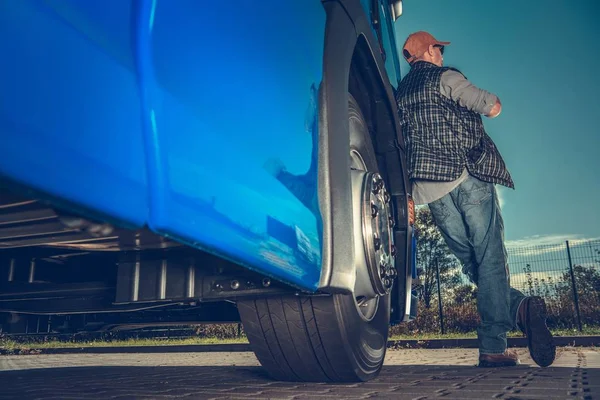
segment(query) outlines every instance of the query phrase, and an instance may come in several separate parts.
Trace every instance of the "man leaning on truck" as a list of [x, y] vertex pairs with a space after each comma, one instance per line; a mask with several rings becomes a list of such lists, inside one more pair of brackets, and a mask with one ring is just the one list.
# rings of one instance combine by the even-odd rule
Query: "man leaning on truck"
[[529, 297], [511, 287], [504, 240], [503, 221], [494, 184], [514, 188], [513, 181], [497, 148], [485, 131], [481, 115], [493, 118], [500, 114], [502, 107], [498, 97], [473, 85], [459, 70], [443, 66], [444, 47], [451, 43], [438, 41], [428, 32], [420, 31], [409, 35], [403, 47], [403, 55], [412, 68], [400, 83], [396, 96], [401, 124], [406, 142], [409, 171], [415, 204], [428, 204], [435, 222], [450, 249], [463, 264], [463, 270], [478, 289], [477, 306], [481, 321], [478, 331], [479, 351], [479, 367], [513, 366], [519, 364], [518, 354], [507, 349], [506, 333], [517, 327], [526, 335], [531, 358], [542, 367], [552, 365], [555, 357], [555, 348], [551, 334], [546, 325], [546, 305], [542, 298], [535, 296]]

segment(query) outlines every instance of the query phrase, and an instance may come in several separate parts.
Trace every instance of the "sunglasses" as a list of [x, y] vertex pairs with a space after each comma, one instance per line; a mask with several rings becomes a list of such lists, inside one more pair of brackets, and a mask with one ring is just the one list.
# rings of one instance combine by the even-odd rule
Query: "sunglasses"
[[444, 46], [438, 45], [433, 46], [436, 48], [439, 48], [442, 55], [444, 54]]

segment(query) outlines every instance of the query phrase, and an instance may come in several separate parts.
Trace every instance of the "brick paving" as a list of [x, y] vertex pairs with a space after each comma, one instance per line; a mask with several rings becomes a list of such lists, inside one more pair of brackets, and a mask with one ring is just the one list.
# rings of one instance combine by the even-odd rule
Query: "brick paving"
[[216, 399], [412, 399], [416, 400], [437, 399], [507, 399], [515, 400], [536, 399], [600, 399], [600, 351], [593, 348], [566, 347], [558, 349], [557, 359], [553, 366], [543, 369], [534, 366], [525, 349], [519, 349], [523, 365], [511, 368], [489, 369], [475, 368], [477, 351], [473, 349], [409, 349], [388, 351], [384, 368], [378, 378], [369, 382], [354, 384], [303, 384], [273, 381], [267, 377], [252, 353], [245, 352], [219, 353], [167, 353], [22, 355], [0, 357], [0, 399]]

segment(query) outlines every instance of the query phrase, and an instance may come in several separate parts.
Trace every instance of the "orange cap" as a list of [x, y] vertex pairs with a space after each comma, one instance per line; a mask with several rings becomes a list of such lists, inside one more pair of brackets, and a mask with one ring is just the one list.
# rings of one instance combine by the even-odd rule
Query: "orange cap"
[[443, 42], [439, 41], [433, 37], [430, 33], [423, 31], [419, 31], [409, 35], [403, 46], [403, 54], [406, 60], [410, 63], [414, 61], [417, 58], [423, 55], [428, 50], [430, 45], [438, 45], [445, 46], [450, 44], [450, 42]]

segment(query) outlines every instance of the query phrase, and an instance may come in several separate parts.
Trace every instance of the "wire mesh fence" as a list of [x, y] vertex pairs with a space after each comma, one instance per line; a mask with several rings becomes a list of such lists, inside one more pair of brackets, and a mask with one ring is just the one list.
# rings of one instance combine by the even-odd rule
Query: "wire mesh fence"
[[600, 325], [600, 305], [599, 301], [600, 279], [600, 242], [582, 241], [568, 241], [562, 244], [509, 249], [509, 262], [511, 273], [511, 285], [526, 294], [542, 296], [546, 301], [549, 313], [549, 324], [554, 327], [566, 328], [577, 327], [580, 331], [583, 325]]
[[[580, 331], [586, 327], [600, 327], [600, 241], [580, 240], [548, 245], [526, 246], [511, 246], [507, 247], [511, 286], [530, 296], [536, 295], [545, 298], [548, 310], [548, 326], [557, 329], [576, 329]], [[435, 304], [428, 307], [421, 307], [421, 314], [416, 321], [411, 322], [409, 330], [428, 331], [435, 329], [442, 332], [467, 332], [475, 330], [479, 322], [476, 307], [477, 288], [463, 279], [459, 284], [449, 284], [442, 279], [440, 294], [435, 296]]]

